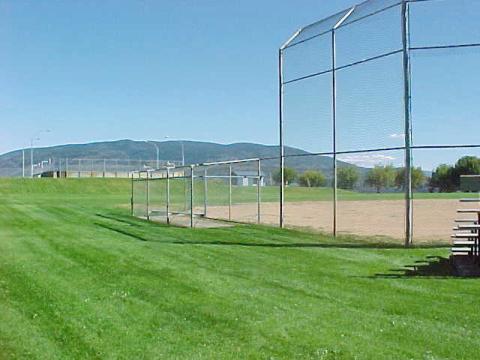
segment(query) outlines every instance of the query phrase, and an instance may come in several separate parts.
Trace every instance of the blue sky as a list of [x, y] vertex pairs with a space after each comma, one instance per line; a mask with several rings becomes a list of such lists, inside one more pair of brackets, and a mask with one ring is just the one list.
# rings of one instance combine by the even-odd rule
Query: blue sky
[[213, 1], [175, 0], [139, 1], [135, 0], [93, 1], [48, 1], [0, 0], [0, 120], [2, 127], [0, 134], [0, 153], [27, 146], [31, 136], [39, 130], [49, 128], [53, 132], [42, 135], [39, 146], [128, 138], [161, 140], [165, 137], [223, 142], [248, 141], [266, 143], [277, 143], [276, 52], [278, 47], [297, 28], [351, 5], [353, 1]]
[[[277, 49], [297, 28], [342, 10], [357, 2], [349, 0], [259, 1], [114, 0], [78, 1], [0, 0], [0, 153], [28, 146], [30, 138], [42, 129], [50, 129], [51, 133], [41, 135], [38, 146], [131, 138], [140, 140], [187, 139], [227, 143], [243, 141], [278, 144], [277, 65]], [[480, 50], [459, 51], [441, 56], [426, 54], [415, 55], [412, 72], [418, 81], [412, 84], [415, 140], [418, 145], [469, 143], [479, 143], [477, 132], [467, 131], [479, 122], [478, 94]], [[339, 133], [343, 136], [338, 145], [344, 149], [374, 146], [397, 146], [402, 144], [401, 73], [396, 71], [401, 57], [393, 57], [354, 72], [339, 73]], [[448, 43], [480, 42], [480, 32], [476, 14], [480, 13], [480, 0], [440, 0], [434, 9], [419, 2], [412, 13], [412, 45], [435, 44], [441, 39]], [[287, 114], [294, 114], [290, 123], [291, 145], [314, 151], [326, 151], [331, 141], [328, 126], [316, 120], [325, 117], [325, 124], [329, 124], [328, 79], [318, 78], [289, 89]], [[367, 56], [373, 45], [382, 50], [393, 50], [398, 43], [390, 41], [388, 29], [391, 24], [387, 16], [378, 23], [351, 25], [356, 31], [338, 35], [346, 46], [339, 45], [338, 56], [346, 62]], [[428, 169], [443, 161], [452, 162], [458, 155], [439, 153], [417, 156], [418, 160]], [[384, 29], [373, 36], [364, 36], [370, 27]], [[385, 154], [385, 161], [398, 163], [402, 159]], [[316, 96], [321, 93], [328, 95], [319, 102]], [[312, 55], [322, 54], [315, 48]]]

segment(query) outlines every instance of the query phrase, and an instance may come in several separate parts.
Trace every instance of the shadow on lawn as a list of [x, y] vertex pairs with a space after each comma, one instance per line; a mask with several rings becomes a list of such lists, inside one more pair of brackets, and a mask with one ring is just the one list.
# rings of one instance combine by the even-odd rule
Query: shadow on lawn
[[[217, 234], [213, 233], [209, 235], [209, 239], [201, 240], [189, 240], [183, 239], [179, 240], [175, 239], [162, 240], [157, 238], [152, 238], [154, 234], [140, 234], [135, 231], [128, 231], [133, 229], [126, 229], [110, 224], [95, 221], [95, 225], [103, 228], [132, 238], [140, 241], [147, 242], [147, 241], [166, 244], [189, 245], [224, 246], [261, 247], [259, 248], [334, 248], [357, 249], [404, 249], [403, 244], [383, 243], [347, 242], [334, 242], [330, 243], [322, 242], [257, 242], [245, 240], [233, 240], [229, 241], [221, 240], [210, 240], [215, 236], [222, 236], [226, 233], [222, 232]], [[123, 225], [133, 225], [139, 228], [138, 224], [130, 224], [129, 221], [113, 217], [97, 215], [105, 219], [114, 220], [118, 221]], [[431, 248], [431, 245], [425, 245], [423, 246], [417, 246], [417, 248]]]
[[411, 265], [407, 265], [403, 268], [399, 269], [390, 269], [388, 273], [375, 274], [372, 278], [400, 278], [423, 277], [438, 277], [443, 278], [460, 277], [454, 267], [449, 258], [438, 256], [427, 256], [425, 260], [420, 260]]

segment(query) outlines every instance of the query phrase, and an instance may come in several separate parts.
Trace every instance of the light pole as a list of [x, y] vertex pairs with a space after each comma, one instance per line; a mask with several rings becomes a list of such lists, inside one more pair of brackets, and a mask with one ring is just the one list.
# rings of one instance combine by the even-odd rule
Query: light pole
[[22, 178], [25, 178], [25, 149], [22, 149]]
[[159, 167], [159, 149], [158, 145], [155, 142], [148, 140], [144, 142], [152, 144], [155, 146], [156, 150], [156, 169], [159, 169], [160, 165]]
[[[182, 162], [182, 166], [185, 166], [185, 157], [184, 142], [183, 140], [179, 140], [181, 147], [181, 152], [182, 158], [181, 156]], [[165, 136], [165, 139], [169, 139], [170, 138], [169, 136]]]
[[182, 166], [185, 166], [185, 158], [184, 143], [182, 139], [180, 142], [181, 143], [182, 159]]
[[39, 135], [42, 133], [48, 133], [51, 131], [47, 129], [45, 130], [41, 130], [34, 136], [30, 139], [30, 162], [31, 168], [30, 173], [30, 177], [33, 178], [34, 167], [33, 158], [33, 152], [34, 148], [33, 147], [34, 141], [36, 141], [40, 140], [40, 139]]
[[33, 161], [33, 143], [35, 140], [39, 140], [39, 137], [35, 137], [37, 138], [31, 138], [30, 141], [30, 176], [32, 179], [33, 177], [34, 166]]

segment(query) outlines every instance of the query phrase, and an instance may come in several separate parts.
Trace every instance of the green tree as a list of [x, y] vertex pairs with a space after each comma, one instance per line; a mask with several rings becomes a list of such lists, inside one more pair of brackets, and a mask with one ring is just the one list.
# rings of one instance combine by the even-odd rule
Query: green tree
[[378, 165], [369, 171], [365, 180], [366, 184], [376, 189], [377, 193], [380, 193], [383, 188], [393, 187], [395, 180], [395, 170], [392, 165], [382, 166]]
[[[412, 187], [413, 189], [417, 189], [424, 185], [426, 180], [425, 174], [421, 168], [422, 167], [418, 167], [416, 168], [412, 168], [411, 172], [412, 182]], [[398, 188], [405, 189], [405, 180], [406, 168], [399, 168], [401, 169], [397, 169], [395, 177], [395, 184]]]
[[321, 187], [326, 185], [326, 179], [324, 175], [320, 171], [308, 170], [306, 171], [300, 175], [298, 179], [300, 186], [307, 187]]
[[479, 158], [475, 156], [466, 156], [461, 158], [457, 161], [457, 162], [455, 166], [456, 171], [461, 175], [479, 175], [480, 173], [480, 158]]
[[359, 174], [356, 168], [352, 167], [342, 167], [337, 170], [337, 186], [342, 189], [348, 189], [350, 190], [354, 188], [359, 179]]
[[[297, 175], [296, 171], [294, 169], [285, 167], [284, 170], [284, 181], [285, 185], [291, 184], [295, 179], [296, 179]], [[279, 170], [273, 174], [273, 179], [275, 183], [280, 184], [281, 182], [281, 170]]]
[[451, 179], [454, 184], [456, 189], [458, 189], [460, 185], [460, 175], [480, 175], [480, 158], [473, 156], [466, 156], [459, 159], [456, 163], [452, 174], [453, 178]]
[[432, 188], [438, 188], [440, 192], [450, 192], [455, 190], [454, 177], [454, 168], [446, 164], [440, 164], [435, 170], [432, 175], [429, 186]]
[[466, 156], [459, 159], [453, 167], [445, 164], [440, 165], [435, 169], [429, 184], [431, 188], [438, 188], [442, 192], [452, 192], [458, 190], [460, 185], [460, 179], [461, 175], [480, 175], [480, 158], [473, 156]]

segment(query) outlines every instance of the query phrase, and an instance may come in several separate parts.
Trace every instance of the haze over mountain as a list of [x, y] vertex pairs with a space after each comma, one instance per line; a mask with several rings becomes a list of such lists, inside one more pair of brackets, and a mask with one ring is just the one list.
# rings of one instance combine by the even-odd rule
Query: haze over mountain
[[[159, 147], [159, 156], [160, 160], [181, 161], [181, 147], [183, 142], [185, 154], [185, 164], [191, 164], [229, 160], [253, 158], [277, 158], [279, 154], [278, 146], [249, 143], [220, 144], [216, 143], [192, 141], [163, 141], [154, 143]], [[127, 140], [120, 140], [116, 141], [98, 142], [83, 144], [72, 144], [39, 148], [34, 148], [34, 163], [51, 159], [111, 159], [152, 160], [156, 159], [156, 148], [151, 142]], [[323, 171], [328, 177], [332, 167], [332, 159], [325, 156], [300, 156], [288, 159], [287, 166], [301, 172], [311, 168]], [[0, 155], [0, 169], [4, 169], [3, 176], [19, 176], [18, 169], [22, 168], [22, 150], [17, 150]], [[278, 167], [278, 159], [264, 161], [264, 170], [271, 170]], [[308, 152], [298, 149], [286, 147], [286, 154], [294, 153], [308, 155]], [[26, 149], [25, 157], [27, 168], [30, 164], [30, 151]], [[356, 166], [354, 165], [340, 162], [338, 166]]]

